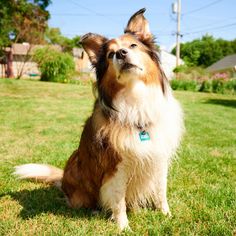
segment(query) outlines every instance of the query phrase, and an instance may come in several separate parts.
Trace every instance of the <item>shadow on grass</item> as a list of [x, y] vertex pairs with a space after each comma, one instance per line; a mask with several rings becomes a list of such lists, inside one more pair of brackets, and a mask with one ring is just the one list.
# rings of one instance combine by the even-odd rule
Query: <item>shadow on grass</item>
[[[83, 208], [79, 209], [74, 209], [67, 207], [65, 199], [63, 193], [57, 189], [53, 187], [48, 187], [46, 188], [42, 188], [31, 190], [23, 190], [16, 192], [10, 192], [0, 195], [0, 198], [6, 196], [6, 195], [11, 196], [14, 200], [18, 201], [23, 208], [21, 211], [19, 216], [23, 219], [27, 219], [32, 218], [43, 213], [51, 213], [55, 215], [62, 215], [69, 218], [84, 218], [89, 219], [95, 216], [94, 211], [87, 209]], [[101, 212], [98, 213], [100, 214], [96, 214], [96, 218], [102, 219], [106, 218], [105, 214]]]
[[203, 103], [205, 103], [219, 105], [225, 106], [229, 107], [236, 108], [236, 98], [235, 100], [231, 99], [233, 100], [229, 99], [208, 99], [208, 100]]

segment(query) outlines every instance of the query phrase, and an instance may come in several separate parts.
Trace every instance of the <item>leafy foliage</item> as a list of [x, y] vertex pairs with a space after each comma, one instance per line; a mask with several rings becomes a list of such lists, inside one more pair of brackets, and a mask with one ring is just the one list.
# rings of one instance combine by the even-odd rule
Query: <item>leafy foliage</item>
[[41, 71], [41, 80], [43, 81], [62, 82], [66, 82], [73, 74], [75, 70], [75, 64], [71, 55], [70, 54], [61, 52], [49, 47], [43, 47], [45, 48], [40, 48], [36, 50], [35, 50], [33, 59], [38, 63], [40, 71]]
[[[45, 42], [44, 37], [44, 33], [47, 27], [47, 21], [49, 18], [49, 13], [45, 8], [50, 4], [51, 0], [1, 0], [0, 3], [0, 60], [6, 62], [7, 62], [7, 77], [14, 77], [12, 62], [13, 56], [11, 50], [6, 56], [5, 47], [11, 46], [11, 44], [16, 43], [28, 42], [30, 44], [41, 44]], [[17, 72], [17, 78], [21, 77], [25, 63], [30, 57], [26, 57], [20, 70], [19, 75]]]
[[11, 10], [10, 5], [8, 0], [4, 0], [0, 1], [0, 35], [0, 48], [6, 45], [6, 47], [9, 43], [9, 32], [11, 32], [12, 28], [10, 23], [11, 21], [10, 14]]
[[188, 79], [175, 79], [171, 81], [171, 86], [173, 90], [184, 90], [191, 91], [208, 92], [224, 94], [236, 94], [236, 79], [234, 79], [224, 80], [219, 78], [217, 79], [212, 79], [200, 81]]
[[197, 85], [198, 85], [196, 81], [194, 80], [179, 80], [175, 79], [171, 81], [171, 86], [173, 90], [181, 90], [196, 91], [197, 89]]
[[63, 51], [68, 52], [72, 52], [72, 49], [75, 47], [81, 47], [80, 43], [79, 45], [80, 37], [81, 36], [75, 36], [75, 37], [71, 39], [66, 37], [62, 35], [60, 29], [58, 28], [48, 28], [46, 31], [45, 35], [47, 42], [49, 42], [51, 44], [56, 44], [61, 46], [63, 50]]
[[45, 8], [50, 4], [51, 0], [1, 0], [0, 3], [0, 48], [5, 47], [9, 45], [13, 42], [28, 42], [33, 44], [40, 43], [44, 42], [44, 33], [47, 27], [47, 21], [49, 18], [49, 13]]
[[[236, 39], [232, 41], [228, 41], [223, 39], [214, 39], [212, 36], [206, 35], [200, 39], [196, 39], [190, 42], [185, 43], [181, 44], [181, 47], [180, 56], [185, 62], [188, 66], [198, 66], [207, 67], [224, 57], [231, 54], [236, 53]], [[176, 48], [172, 49], [172, 54], [175, 54], [176, 50]]]

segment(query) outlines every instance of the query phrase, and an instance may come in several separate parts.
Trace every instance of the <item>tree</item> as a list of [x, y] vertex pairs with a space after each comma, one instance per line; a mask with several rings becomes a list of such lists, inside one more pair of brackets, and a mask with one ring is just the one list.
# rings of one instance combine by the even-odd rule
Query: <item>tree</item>
[[222, 51], [222, 49], [219, 44], [212, 36], [206, 35], [202, 37], [201, 44], [202, 45], [201, 52], [200, 56], [198, 60], [198, 65], [209, 66], [215, 62], [219, 60], [224, 57], [224, 55]]
[[[208, 35], [204, 35], [201, 39], [196, 39], [190, 42], [188, 42], [181, 44], [181, 49], [180, 56], [185, 62], [188, 66], [200, 66], [205, 67], [209, 66], [219, 60], [225, 56], [235, 53], [236, 53], [236, 45], [235, 47], [236, 40], [232, 41], [228, 41], [223, 39], [214, 39], [213, 36]], [[175, 47], [172, 51], [172, 54], [175, 54]]]
[[13, 30], [11, 16], [12, 7], [9, 0], [3, 0], [1, 1], [0, 2], [0, 39], [0, 49], [6, 46], [9, 46], [10, 44], [10, 32], [14, 31]]
[[62, 44], [64, 39], [59, 28], [47, 28], [46, 32], [45, 33], [45, 38], [48, 43], [52, 44], [56, 44], [60, 45]]
[[236, 53], [236, 40], [235, 38], [232, 42], [231, 40], [231, 47], [233, 51], [233, 53]]
[[77, 35], [78, 36], [76, 36], [73, 38], [72, 39], [74, 47], [82, 47], [80, 43], [80, 41], [81, 37]]
[[[1, 0], [0, 3], [0, 56], [5, 56], [4, 49], [14, 43], [29, 42], [27, 43], [33, 44], [44, 43], [44, 33], [47, 27], [47, 21], [49, 18], [49, 13], [45, 8], [50, 4], [51, 0]], [[13, 73], [12, 72], [11, 64], [12, 54], [11, 50], [7, 53], [8, 63], [8, 77], [11, 77]]]
[[61, 46], [63, 50], [63, 51], [67, 52], [72, 53], [72, 49], [75, 47], [81, 47], [79, 43], [80, 39], [80, 36], [75, 36], [75, 37], [71, 39], [64, 36], [62, 34], [59, 28], [49, 28], [46, 30], [45, 37], [47, 42], [51, 44], [56, 44]]
[[25, 42], [33, 43], [42, 42], [44, 38], [44, 33], [47, 27], [47, 21], [49, 18], [49, 13], [46, 9], [50, 2], [50, 0], [0, 0], [0, 19], [1, 17], [0, 26], [0, 47], [4, 47], [9, 45], [13, 42], [22, 42], [27, 41]]

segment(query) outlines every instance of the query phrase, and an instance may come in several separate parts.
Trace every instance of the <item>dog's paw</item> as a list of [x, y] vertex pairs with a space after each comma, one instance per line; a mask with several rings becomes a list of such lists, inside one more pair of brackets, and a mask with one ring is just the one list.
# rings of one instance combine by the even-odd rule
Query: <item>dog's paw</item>
[[118, 219], [117, 222], [118, 226], [120, 231], [126, 230], [130, 230], [128, 219], [127, 218], [125, 219]]
[[116, 223], [118, 226], [120, 231], [125, 231], [123, 230], [131, 231], [131, 228], [129, 226], [129, 222], [126, 214], [120, 214], [119, 216], [115, 216], [113, 213], [112, 216], [111, 215], [110, 220], [116, 222]]
[[172, 215], [171, 213], [168, 205], [164, 205], [166, 206], [162, 206], [160, 210], [161, 210], [162, 213], [166, 216], [170, 217], [171, 219]]
[[163, 214], [164, 215], [170, 218], [172, 217], [172, 215], [170, 211], [166, 211], [162, 210], [161, 211]]

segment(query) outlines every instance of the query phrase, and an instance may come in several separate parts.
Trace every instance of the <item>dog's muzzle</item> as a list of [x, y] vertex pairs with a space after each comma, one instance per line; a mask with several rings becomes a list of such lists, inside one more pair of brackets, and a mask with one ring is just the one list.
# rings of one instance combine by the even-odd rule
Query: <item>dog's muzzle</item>
[[120, 72], [129, 70], [133, 68], [140, 68], [138, 69], [143, 70], [136, 65], [132, 63], [130, 59], [128, 50], [124, 48], [121, 49], [119, 49], [115, 54], [115, 56], [119, 66], [118, 67]]
[[122, 60], [126, 59], [127, 53], [128, 55], [128, 50], [126, 49], [121, 49], [117, 51], [116, 54], [116, 58], [119, 59], [124, 59]]

